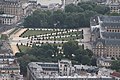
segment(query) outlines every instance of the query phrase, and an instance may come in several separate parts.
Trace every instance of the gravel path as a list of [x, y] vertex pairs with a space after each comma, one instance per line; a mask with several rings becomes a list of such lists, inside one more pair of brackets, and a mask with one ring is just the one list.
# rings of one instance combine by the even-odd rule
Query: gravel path
[[10, 45], [14, 55], [16, 54], [14, 53], [20, 52], [17, 46], [17, 43], [13, 42], [12, 41], [13, 40], [18, 40], [19, 42], [20, 38], [21, 37], [19, 37], [22, 33], [26, 31], [28, 29], [24, 28], [26, 29], [21, 29], [17, 32], [12, 34], [10, 37], [11, 40], [10, 39], [11, 43], [10, 41]]

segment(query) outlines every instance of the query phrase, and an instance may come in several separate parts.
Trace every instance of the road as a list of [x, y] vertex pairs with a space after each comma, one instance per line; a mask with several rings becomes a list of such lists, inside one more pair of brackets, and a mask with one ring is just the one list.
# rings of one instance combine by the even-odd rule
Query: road
[[0, 25], [0, 33], [4, 32], [10, 29], [16, 27], [14, 26], [10, 26]]
[[90, 43], [90, 39], [91, 35], [90, 32], [90, 28], [81, 28], [83, 29], [83, 33], [84, 39], [83, 38], [79, 44], [80, 45], [84, 44], [84, 49], [88, 49], [92, 50], [91, 44]]

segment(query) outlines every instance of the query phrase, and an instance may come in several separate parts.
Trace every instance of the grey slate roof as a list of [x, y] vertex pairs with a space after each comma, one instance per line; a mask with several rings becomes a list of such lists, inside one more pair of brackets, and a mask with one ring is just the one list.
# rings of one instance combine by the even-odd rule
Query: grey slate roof
[[101, 57], [97, 59], [100, 60], [101, 60], [105, 62], [109, 62], [113, 61], [110, 57], [104, 58], [105, 57]]
[[95, 28], [92, 32], [93, 34], [97, 34], [95, 33], [99, 32], [100, 29], [99, 28]]
[[94, 0], [95, 2], [100, 3], [106, 2], [108, 0]]
[[104, 47], [105, 45], [105, 40], [103, 39], [97, 39], [94, 43], [93, 41], [93, 46], [94, 48], [97, 44], [97, 43], [101, 42], [103, 45]]
[[120, 16], [99, 16], [100, 20], [104, 22], [110, 22], [108, 23], [115, 22], [120, 22]]
[[96, 40], [93, 44], [94, 48], [98, 42], [102, 42], [104, 46], [114, 46], [112, 47], [116, 46], [120, 46], [120, 39], [100, 39]]
[[103, 23], [102, 22], [101, 27], [105, 27], [114, 28], [120, 28], [120, 22], [118, 23], [114, 23], [116, 22], [112, 23]]
[[120, 46], [120, 40], [118, 39], [105, 39], [105, 45], [109, 45], [116, 46]]
[[[103, 37], [102, 37], [98, 39], [94, 42], [93, 43], [93, 47], [95, 47], [97, 43], [101, 43], [105, 46], [120, 46], [120, 32], [100, 32]], [[101, 24], [100, 22], [101, 28], [102, 29], [110, 28], [113, 29], [120, 29], [120, 16], [99, 16], [97, 17], [101, 19], [99, 20], [103, 22]], [[96, 32], [99, 32], [99, 28], [98, 30], [97, 28], [93, 30], [93, 33], [96, 34]]]
[[6, 2], [20, 2], [20, 0], [3, 0]]
[[112, 39], [110, 38], [115, 39], [120, 39], [120, 33], [118, 32], [101, 32], [102, 36], [105, 38], [109, 38]]

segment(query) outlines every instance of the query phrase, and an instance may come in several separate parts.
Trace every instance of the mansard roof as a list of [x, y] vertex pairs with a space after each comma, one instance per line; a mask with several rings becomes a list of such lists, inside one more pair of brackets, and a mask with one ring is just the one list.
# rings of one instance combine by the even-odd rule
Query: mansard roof
[[107, 45], [116, 46], [120, 46], [120, 39], [105, 39], [105, 43], [106, 47]]
[[105, 45], [105, 40], [103, 39], [98, 39], [94, 42], [93, 43], [94, 48], [96, 46], [97, 46], [98, 43], [102, 43], [104, 47]]
[[98, 3], [102, 3], [107, 1], [106, 0], [94, 0]]
[[120, 32], [101, 32], [103, 38], [114, 39], [120, 39]]
[[99, 16], [100, 21], [102, 21], [106, 23], [106, 22], [109, 23], [120, 22], [120, 16]]
[[6, 2], [20, 2], [20, 0], [3, 0]]
[[109, 28], [107, 27], [112, 28], [120, 28], [120, 22], [115, 22], [111, 23], [113, 22], [109, 23], [104, 23], [104, 22], [100, 24], [102, 28], [103, 27]]
[[96, 40], [93, 44], [94, 48], [98, 43], [102, 42], [103, 46], [114, 46], [112, 47], [116, 46], [120, 46], [120, 39], [100, 39]]

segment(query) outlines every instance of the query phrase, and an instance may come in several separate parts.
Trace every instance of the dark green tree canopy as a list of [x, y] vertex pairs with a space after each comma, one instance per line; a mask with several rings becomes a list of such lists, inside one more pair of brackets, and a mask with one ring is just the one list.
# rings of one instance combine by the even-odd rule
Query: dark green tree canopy
[[82, 3], [78, 3], [78, 5], [72, 4], [68, 4], [70, 5], [65, 6], [65, 10], [61, 11], [62, 10], [54, 11], [44, 11], [38, 10], [34, 12], [33, 13], [33, 14], [29, 16], [25, 19], [24, 24], [25, 27], [38, 28], [43, 28], [47, 27], [52, 28], [75, 28], [88, 27], [90, 26], [89, 22], [91, 17], [98, 14], [109, 14], [110, 10], [109, 7], [102, 5], [97, 4], [93, 2], [86, 2]]
[[120, 72], [120, 60], [117, 60], [113, 61], [111, 65], [111, 69], [115, 70], [119, 72]]
[[50, 44], [44, 44], [41, 46], [33, 46], [32, 48], [25, 52], [18, 53], [17, 52], [15, 56], [18, 58], [18, 62], [20, 63], [21, 74], [25, 74], [23, 75], [26, 76], [27, 64], [30, 62], [40, 62], [38, 61], [47, 62], [57, 62], [59, 60], [66, 58], [70, 60], [74, 63], [77, 64], [82, 64], [93, 65], [97, 64], [93, 61], [93, 59], [96, 60], [93, 58], [93, 54], [92, 51], [87, 49], [85, 50], [81, 47], [83, 46], [79, 46], [78, 43], [79, 42], [74, 41], [70, 41], [68, 42], [63, 44], [63, 55], [62, 53], [58, 53], [58, 49], [56, 45]]

